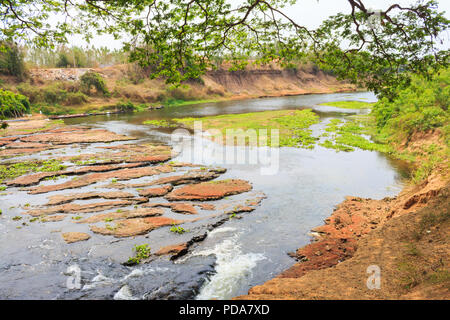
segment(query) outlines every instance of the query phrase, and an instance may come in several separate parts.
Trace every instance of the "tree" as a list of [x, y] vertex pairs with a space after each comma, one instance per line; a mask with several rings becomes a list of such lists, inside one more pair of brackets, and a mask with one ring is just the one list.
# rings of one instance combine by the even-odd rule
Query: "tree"
[[[436, 49], [440, 33], [448, 28], [449, 22], [438, 9], [436, 0], [423, 0], [408, 6], [395, 3], [380, 11], [374, 11], [367, 8], [362, 0], [347, 0], [349, 13], [330, 17], [317, 29], [311, 30], [295, 21], [286, 13], [286, 7], [297, 0], [248, 0], [239, 2], [227, 0], [126, 0], [94, 1], [47, 0], [34, 1], [46, 13], [41, 17], [30, 12], [26, 1], [0, 0], [7, 7], [0, 14], [13, 24], [3, 36], [11, 39], [24, 37], [16, 32], [23, 29], [35, 34], [34, 40], [48, 46], [49, 41], [63, 41], [66, 34], [73, 32], [84, 32], [88, 40], [93, 35], [85, 30], [93, 29], [118, 36], [125, 34], [131, 39], [124, 46], [130, 53], [130, 59], [137, 62], [143, 67], [152, 66], [153, 77], [164, 76], [169, 83], [178, 83], [184, 80], [197, 77], [213, 66], [215, 56], [224, 53], [229, 56], [234, 68], [242, 68], [250, 57], [256, 57], [255, 63], [265, 63], [274, 60], [286, 65], [292, 60], [300, 58], [312, 52], [315, 60], [323, 67], [333, 70], [339, 77], [363, 85], [376, 92], [392, 98], [396, 88], [408, 85], [412, 73], [418, 73], [427, 76], [441, 67], [448, 65], [449, 51]], [[66, 22], [57, 24], [52, 30], [45, 21], [51, 11], [70, 17], [72, 24]]]
[[27, 77], [27, 73], [24, 60], [24, 56], [22, 51], [15, 43], [10, 43], [0, 42], [0, 72], [6, 74], [11, 75], [17, 77], [20, 81]]

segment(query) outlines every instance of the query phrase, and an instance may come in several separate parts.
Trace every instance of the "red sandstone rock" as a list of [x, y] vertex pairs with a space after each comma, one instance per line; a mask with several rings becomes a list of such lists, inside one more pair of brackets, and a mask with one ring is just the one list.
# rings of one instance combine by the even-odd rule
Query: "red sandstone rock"
[[87, 233], [75, 232], [66, 232], [68, 233], [63, 233], [62, 236], [63, 238], [68, 244], [81, 241], [85, 241], [89, 239], [90, 239], [90, 235], [86, 234]]
[[185, 243], [180, 243], [182, 244], [171, 245], [160, 248], [160, 249], [154, 254], [158, 256], [165, 255], [169, 255], [169, 254], [173, 255], [177, 255], [184, 251], [188, 249], [188, 245]]
[[199, 200], [203, 201], [208, 200], [215, 200], [223, 198], [227, 196], [233, 195], [249, 191], [253, 188], [247, 181], [230, 179], [231, 180], [226, 180], [206, 182], [201, 183], [182, 187], [173, 191], [167, 195], [166, 194], [166, 199], [171, 201], [186, 200]]
[[46, 143], [50, 142], [54, 144], [62, 144], [85, 143], [105, 142], [122, 141], [129, 140], [133, 140], [136, 138], [116, 134], [112, 132], [105, 130], [85, 130], [83, 131], [65, 132], [61, 132], [57, 134], [49, 133], [41, 133], [22, 138], [21, 137], [21, 141], [26, 142], [42, 142]]
[[73, 180], [60, 184], [44, 186], [39, 186], [35, 188], [28, 193], [32, 194], [37, 194], [44, 193], [61, 190], [77, 188], [89, 185], [97, 182], [115, 178], [115, 179], [120, 180], [127, 180], [132, 179], [164, 173], [170, 172], [173, 169], [169, 166], [158, 166], [156, 167], [143, 167], [127, 169], [123, 169], [114, 171], [99, 173], [94, 173], [83, 176], [75, 180]]
[[78, 204], [66, 204], [55, 206], [49, 208], [43, 209], [38, 209], [30, 210], [24, 213], [32, 216], [36, 216], [49, 215], [59, 213], [85, 213], [102, 211], [113, 208], [118, 207], [122, 207], [132, 205], [144, 201], [143, 199], [134, 199], [130, 200], [122, 200], [112, 201], [97, 203], [92, 203], [80, 205]]
[[63, 170], [51, 172], [42, 172], [34, 174], [22, 176], [15, 179], [6, 183], [11, 186], [28, 186], [33, 185], [38, 183], [42, 180], [48, 177], [58, 176], [65, 175], [79, 175], [87, 173], [96, 172], [106, 172], [120, 169], [141, 167], [145, 163], [133, 163], [131, 164], [107, 165], [97, 165], [82, 167], [80, 168]]
[[75, 200], [82, 200], [98, 198], [109, 199], [122, 199], [133, 198], [134, 196], [133, 194], [126, 192], [115, 191], [111, 192], [96, 192], [80, 193], [65, 195], [61, 195], [49, 196], [47, 206], [56, 205], [71, 202]]
[[123, 211], [95, 215], [85, 219], [76, 222], [79, 223], [94, 223], [103, 221], [112, 220], [112, 221], [117, 220], [135, 218], [142, 218], [154, 216], [159, 216], [163, 214], [163, 210], [156, 208], [139, 208], [139, 209]]
[[163, 187], [155, 188], [150, 188], [138, 191], [141, 196], [148, 197], [160, 197], [165, 195], [169, 192], [172, 191], [173, 187], [171, 186], [167, 186]]
[[122, 220], [117, 223], [116, 226], [110, 228], [106, 228], [94, 226], [90, 226], [91, 230], [96, 233], [104, 235], [111, 235], [115, 237], [129, 237], [143, 234], [147, 233], [152, 230], [165, 226], [182, 223], [184, 221], [175, 220], [170, 218], [162, 217], [152, 217], [148, 218], [137, 218]]

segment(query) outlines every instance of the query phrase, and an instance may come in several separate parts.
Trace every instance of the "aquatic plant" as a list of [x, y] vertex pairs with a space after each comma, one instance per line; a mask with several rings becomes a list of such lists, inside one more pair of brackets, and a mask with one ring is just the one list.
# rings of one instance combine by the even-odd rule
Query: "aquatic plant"
[[376, 103], [370, 103], [362, 101], [332, 101], [334, 102], [329, 102], [318, 104], [321, 106], [330, 106], [339, 108], [350, 109], [368, 109], [372, 108], [375, 104]]
[[138, 264], [143, 260], [149, 258], [151, 253], [151, 249], [148, 244], [144, 244], [140, 245], [136, 245], [133, 249], [135, 256], [129, 258], [126, 264], [132, 265], [137, 264]]

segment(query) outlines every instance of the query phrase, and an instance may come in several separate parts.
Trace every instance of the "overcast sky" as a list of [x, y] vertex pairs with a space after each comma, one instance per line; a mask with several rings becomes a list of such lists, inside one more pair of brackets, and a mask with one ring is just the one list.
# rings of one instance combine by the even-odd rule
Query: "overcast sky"
[[[297, 22], [310, 28], [317, 28], [323, 20], [332, 15], [339, 13], [350, 13], [351, 8], [347, 0], [297, 0], [296, 4], [283, 10], [286, 13]], [[414, 0], [399, 0], [395, 1], [391, 0], [364, 0], [364, 3], [367, 7], [375, 10], [388, 8], [392, 3], [398, 3], [405, 6], [417, 2]], [[117, 40], [114, 40], [112, 36], [102, 35], [104, 36], [96, 36], [90, 44], [97, 47], [105, 46], [114, 49], [121, 48], [121, 41]], [[439, 11], [445, 11], [447, 19], [450, 19], [450, 0], [438, 0], [439, 6]], [[72, 45], [80, 45], [84, 46], [86, 44], [79, 36], [75, 36], [69, 39]], [[444, 45], [447, 50], [450, 45], [450, 32], [448, 29], [442, 36], [445, 43]], [[231, 0], [234, 2], [239, 2], [239, 0]]]

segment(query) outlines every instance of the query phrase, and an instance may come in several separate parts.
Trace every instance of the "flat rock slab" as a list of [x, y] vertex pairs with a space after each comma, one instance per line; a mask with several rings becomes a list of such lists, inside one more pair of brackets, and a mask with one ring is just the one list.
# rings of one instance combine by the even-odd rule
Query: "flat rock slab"
[[161, 185], [170, 184], [174, 186], [185, 184], [200, 182], [209, 181], [219, 177], [221, 173], [226, 171], [212, 170], [209, 171], [203, 171], [199, 172], [197, 171], [192, 171], [182, 175], [178, 175], [161, 178], [155, 180], [147, 183], [133, 184], [128, 185], [124, 187], [138, 188], [152, 186], [157, 185]]
[[88, 166], [79, 168], [64, 170], [48, 172], [43, 172], [22, 176], [8, 182], [7, 183], [8, 186], [19, 186], [23, 187], [38, 184], [42, 180], [48, 177], [55, 177], [63, 175], [79, 175], [88, 173], [99, 172], [105, 172], [122, 169], [129, 168], [134, 168], [139, 167], [144, 165], [144, 163], [134, 163], [130, 164], [96, 165]]
[[33, 216], [51, 215], [58, 213], [84, 213], [97, 212], [106, 210], [117, 207], [122, 207], [144, 202], [149, 200], [146, 198], [136, 198], [131, 200], [122, 200], [112, 201], [97, 203], [92, 203], [80, 205], [78, 204], [66, 204], [55, 206], [49, 207], [51, 208], [29, 210], [24, 213]]
[[216, 209], [214, 205], [212, 204], [203, 204], [199, 203], [201, 204], [196, 204], [194, 205], [199, 207], [203, 210], [212, 211]]
[[146, 197], [160, 197], [165, 195], [169, 192], [172, 191], [173, 187], [171, 186], [165, 186], [163, 187], [151, 188], [140, 190], [139, 191], [139, 195]]
[[126, 180], [144, 177], [145, 176], [150, 176], [162, 173], [167, 173], [173, 171], [172, 167], [168, 166], [159, 166], [155, 167], [148, 167], [130, 168], [107, 172], [99, 173], [94, 173], [83, 176], [77, 179], [73, 180], [60, 184], [44, 186], [39, 186], [35, 188], [28, 193], [33, 194], [37, 194], [68, 189], [78, 188], [93, 184], [97, 182], [115, 178], [115, 179], [120, 180]]
[[134, 218], [142, 218], [162, 215], [164, 211], [158, 208], [139, 208], [139, 209], [108, 213], [95, 215], [85, 219], [79, 221], [76, 223], [90, 223], [105, 222], [117, 220], [127, 219]]
[[149, 204], [144, 204], [143, 207], [149, 207], [147, 208], [156, 207], [162, 207], [171, 208], [172, 211], [176, 213], [187, 214], [196, 214], [198, 213], [196, 209], [192, 204], [188, 203], [147, 203]]
[[90, 227], [91, 231], [98, 234], [107, 235], [111, 235], [118, 238], [123, 237], [128, 237], [145, 234], [155, 229], [165, 226], [182, 223], [183, 221], [173, 219], [165, 217], [151, 217], [147, 218], [138, 218], [122, 220], [117, 223], [116, 226], [108, 228], [106, 227], [99, 227], [92, 225]]
[[189, 185], [176, 189], [164, 197], [170, 201], [189, 200], [198, 200], [202, 201], [213, 200], [217, 200], [225, 197], [250, 191], [252, 187], [250, 183], [246, 181], [237, 179], [228, 179], [230, 180], [225, 180], [205, 182], [193, 185]]
[[171, 245], [160, 248], [160, 249], [154, 254], [158, 256], [165, 255], [178, 255], [183, 252], [188, 250], [188, 244], [186, 243], [180, 243], [182, 244]]
[[32, 154], [48, 150], [48, 148], [27, 148], [25, 149], [9, 149], [1, 150], [0, 153], [0, 157], [16, 156]]
[[105, 143], [117, 141], [135, 140], [137, 138], [116, 134], [106, 130], [84, 130], [86, 131], [63, 132], [56, 134], [49, 133], [37, 134], [22, 138], [21, 137], [21, 141], [26, 142], [32, 142], [49, 143], [67, 145], [65, 144], [84, 143], [92, 143], [101, 142]]
[[42, 143], [36, 143], [18, 142], [13, 142], [6, 145], [6, 148], [13, 149], [18, 149], [37, 148], [51, 148], [51, 145]]
[[63, 238], [68, 244], [81, 241], [85, 241], [89, 239], [90, 239], [90, 235], [85, 233], [77, 232], [66, 232], [68, 233], [63, 233], [62, 236]]
[[109, 192], [94, 192], [78, 193], [66, 195], [57, 195], [48, 197], [49, 201], [46, 206], [57, 205], [71, 202], [77, 200], [83, 200], [99, 198], [108, 199], [126, 199], [135, 197], [133, 194], [127, 192], [115, 191]]
[[67, 217], [64, 215], [55, 215], [51, 216], [43, 217], [40, 221], [45, 223], [46, 222], [56, 222], [64, 220]]

